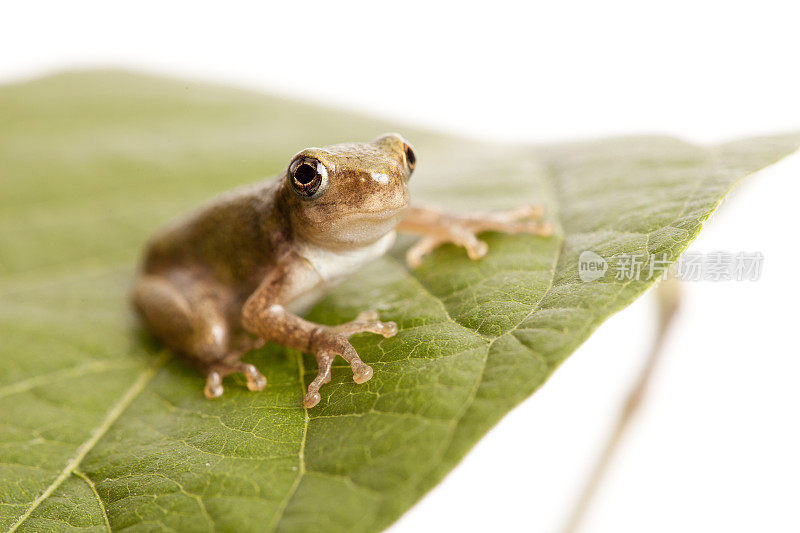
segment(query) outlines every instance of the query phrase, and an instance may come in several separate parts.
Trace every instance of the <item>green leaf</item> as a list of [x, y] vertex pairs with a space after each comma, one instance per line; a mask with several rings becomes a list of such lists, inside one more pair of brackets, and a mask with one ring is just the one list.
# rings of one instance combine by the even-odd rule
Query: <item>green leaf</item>
[[270, 380], [264, 393], [252, 393], [232, 377], [221, 400], [210, 402], [202, 396], [203, 378], [164, 351], [140, 328], [126, 301], [143, 241], [157, 226], [208, 197], [242, 183], [273, 174], [301, 147], [364, 139], [400, 127], [338, 112], [230, 89], [123, 73], [96, 72], [61, 75], [0, 89], [0, 528], [24, 531], [135, 529], [298, 531], [312, 530], [371, 531], [387, 526], [439, 481], [499, 418], [534, 391], [603, 320], [642, 294], [654, 281], [615, 281], [613, 267], [600, 281], [580, 282], [576, 267], [578, 254], [589, 249], [606, 258], [632, 253], [665, 254], [670, 262], [688, 245], [729, 188], [741, 177], [780, 159], [800, 145], [800, 134], [701, 147], [666, 137], [637, 137], [545, 147], [483, 145], [402, 128], [416, 146], [420, 162], [411, 188], [415, 197], [456, 210], [503, 208], [537, 200], [545, 203], [558, 230], [552, 238], [487, 234], [490, 255], [472, 263], [461, 249], [444, 246], [411, 273], [401, 261], [408, 240], [330, 294], [310, 315], [330, 325], [353, 318], [361, 309], [374, 308], [400, 325], [400, 334], [389, 339], [366, 335], [353, 338], [358, 351], [375, 368], [375, 378], [359, 387], [340, 363], [318, 407], [305, 411], [300, 399], [316, 368], [312, 358], [272, 345], [247, 356]]

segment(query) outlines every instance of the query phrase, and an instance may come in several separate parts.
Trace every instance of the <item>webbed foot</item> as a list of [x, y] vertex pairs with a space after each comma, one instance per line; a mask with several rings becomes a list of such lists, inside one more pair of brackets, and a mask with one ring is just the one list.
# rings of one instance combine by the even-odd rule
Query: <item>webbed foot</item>
[[349, 338], [356, 333], [367, 332], [380, 334], [387, 338], [396, 334], [398, 330], [396, 323], [379, 321], [377, 311], [366, 311], [359, 314], [354, 321], [335, 326], [319, 326], [315, 332], [312, 341], [312, 350], [318, 362], [318, 373], [314, 380], [310, 383], [306, 394], [303, 403], [306, 408], [311, 408], [318, 404], [321, 399], [319, 391], [322, 385], [329, 382], [331, 378], [331, 368], [336, 355], [340, 355], [349, 363], [353, 373], [353, 380], [359, 384], [369, 381], [373, 375], [373, 368], [361, 360], [356, 351], [350, 343]]
[[526, 233], [544, 236], [553, 235], [553, 223], [541, 220], [544, 214], [544, 207], [537, 205], [527, 205], [506, 211], [479, 213], [468, 215], [442, 215], [435, 230], [428, 233], [406, 252], [406, 262], [411, 269], [421, 265], [424, 256], [445, 243], [451, 243], [464, 247], [470, 259], [476, 260], [485, 256], [488, 251], [488, 245], [476, 237], [480, 232], [495, 231], [503, 233]]

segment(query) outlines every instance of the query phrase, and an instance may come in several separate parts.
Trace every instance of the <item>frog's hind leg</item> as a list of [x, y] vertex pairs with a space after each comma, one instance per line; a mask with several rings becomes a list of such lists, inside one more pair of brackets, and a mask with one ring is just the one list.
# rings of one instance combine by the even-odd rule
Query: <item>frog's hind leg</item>
[[262, 390], [266, 385], [266, 378], [252, 365], [240, 361], [241, 355], [249, 349], [258, 346], [258, 341], [238, 342], [236, 347], [231, 347], [231, 328], [225, 314], [226, 301], [219, 294], [223, 291], [215, 290], [202, 280], [198, 280], [187, 274], [174, 273], [168, 276], [145, 275], [138, 282], [133, 295], [134, 304], [155, 336], [172, 350], [186, 357], [201, 369], [207, 378], [204, 393], [209, 398], [217, 398], [223, 394], [222, 378], [233, 373], [240, 372], [246, 376], [248, 389], [255, 391]]

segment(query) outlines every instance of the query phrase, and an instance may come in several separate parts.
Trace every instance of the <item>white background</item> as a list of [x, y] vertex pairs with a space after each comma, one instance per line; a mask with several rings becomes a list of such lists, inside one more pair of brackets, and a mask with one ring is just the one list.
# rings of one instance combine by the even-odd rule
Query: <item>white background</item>
[[[0, 7], [0, 83], [79, 66], [122, 66], [220, 81], [342, 106], [447, 131], [496, 140], [547, 141], [639, 132], [670, 133], [703, 143], [756, 134], [800, 130], [799, 11], [789, 2], [672, 2], [566, 1], [518, 5], [495, 0], [468, 7], [464, 1], [447, 6], [424, 2], [343, 2], [261, 4], [178, 2], [4, 2]], [[586, 521], [584, 531], [797, 531], [800, 527], [800, 432], [798, 424], [800, 352], [796, 343], [798, 250], [794, 229], [800, 185], [800, 157], [796, 155], [746, 183], [707, 226], [693, 250], [761, 251], [766, 257], [760, 282], [686, 283], [686, 301], [643, 409], [624, 441]], [[541, 390], [503, 420], [444, 482], [393, 526], [394, 532], [507, 529], [557, 531], [614, 419], [628, 386], [638, 371], [653, 328], [652, 299], [649, 295], [610, 320], [558, 370]]]

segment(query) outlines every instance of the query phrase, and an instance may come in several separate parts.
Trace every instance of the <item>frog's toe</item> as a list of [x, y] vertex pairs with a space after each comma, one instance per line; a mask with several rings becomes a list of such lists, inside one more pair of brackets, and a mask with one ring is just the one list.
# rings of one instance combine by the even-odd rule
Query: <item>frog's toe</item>
[[252, 364], [237, 361], [235, 362], [222, 362], [216, 363], [210, 366], [207, 372], [207, 379], [204, 391], [206, 398], [213, 399], [220, 397], [224, 391], [222, 383], [222, 379], [227, 376], [234, 373], [240, 373], [244, 375], [247, 381], [247, 388], [252, 391], [261, 391], [267, 386], [267, 378]]
[[392, 321], [387, 322], [381, 322], [382, 329], [381, 333], [384, 337], [388, 338], [396, 335], [399, 329], [397, 323]]
[[545, 210], [543, 205], [539, 204], [531, 204], [529, 205], [525, 205], [506, 211], [500, 214], [501, 218], [507, 221], [514, 221], [528, 219], [539, 220], [544, 216]]
[[266, 387], [267, 383], [266, 377], [261, 374], [255, 366], [251, 364], [243, 364], [242, 372], [245, 376], [247, 380], [247, 386], [250, 391], [261, 391]]
[[483, 241], [478, 239], [473, 235], [471, 239], [464, 244], [468, 257], [472, 260], [476, 260], [485, 257], [488, 252], [489, 248], [487, 243]]
[[378, 311], [373, 309], [374, 310], [368, 310], [360, 312], [357, 316], [355, 320], [359, 321], [378, 320], [379, 316]]
[[484, 220], [477, 220], [472, 223], [472, 229], [474, 233], [480, 233], [486, 231], [494, 231], [509, 234], [515, 234], [526, 233], [541, 236], [548, 236], [552, 235], [554, 228], [552, 222], [533, 219], [515, 219], [487, 218]]
[[318, 404], [321, 400], [321, 396], [319, 392], [314, 391], [312, 392], [308, 392], [305, 396], [303, 401], [303, 405], [307, 408], [312, 408]]
[[367, 311], [359, 314], [354, 321], [327, 328], [337, 334], [342, 335], [348, 338], [353, 335], [359, 333], [367, 332], [379, 334], [387, 338], [396, 334], [398, 330], [397, 324], [391, 321], [383, 322], [378, 320], [378, 313], [375, 311]]
[[222, 377], [219, 372], [215, 371], [208, 372], [204, 393], [208, 399], [215, 399], [220, 397], [224, 393], [224, 388], [222, 385]]
[[306, 395], [304, 396], [303, 405], [307, 408], [311, 408], [315, 406], [320, 402], [321, 398], [319, 391], [322, 385], [329, 382], [331, 378], [331, 369], [335, 354], [325, 350], [321, 350], [316, 356], [318, 364], [318, 373], [314, 380], [309, 384]]
[[427, 236], [422, 238], [407, 250], [406, 255], [406, 260], [407, 266], [411, 269], [418, 268], [422, 263], [422, 258], [441, 245], [444, 241], [444, 238]]
[[551, 236], [554, 230], [554, 226], [552, 222], [546, 221], [525, 221], [521, 222], [509, 223], [505, 232], [508, 233], [527, 233], [542, 236]]
[[370, 380], [373, 375], [373, 371], [372, 367], [362, 362], [359, 364], [353, 365], [352, 369], [353, 371], [353, 380], [358, 384], [362, 384]]
[[534, 226], [532, 233], [542, 236], [551, 236], [554, 232], [555, 228], [553, 222], [546, 221], [538, 224]]

